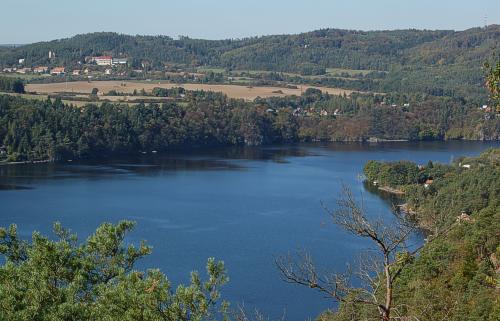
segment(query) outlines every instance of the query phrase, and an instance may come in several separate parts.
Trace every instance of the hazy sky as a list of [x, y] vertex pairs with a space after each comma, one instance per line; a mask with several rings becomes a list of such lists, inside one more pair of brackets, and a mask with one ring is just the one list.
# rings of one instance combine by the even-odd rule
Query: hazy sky
[[489, 24], [500, 24], [500, 0], [307, 0], [254, 0], [250, 1], [228, 0], [99, 0], [0, 0], [0, 43], [25, 43], [66, 37], [81, 33], [100, 31], [112, 31], [129, 34], [169, 35], [175, 37], [179, 35], [208, 39], [239, 38], [248, 36], [304, 32], [326, 27], [364, 30], [416, 28], [421, 29], [451, 29], [460, 30], [483, 25], [485, 14]]

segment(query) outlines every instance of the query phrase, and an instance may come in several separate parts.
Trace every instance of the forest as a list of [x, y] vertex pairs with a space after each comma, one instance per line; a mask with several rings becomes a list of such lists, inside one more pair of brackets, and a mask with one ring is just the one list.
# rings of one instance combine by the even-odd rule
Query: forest
[[[106, 55], [129, 58], [130, 68], [143, 68], [147, 71], [177, 68], [196, 71], [198, 67], [218, 67], [229, 73], [240, 70], [269, 71], [295, 74], [295, 76], [285, 75], [286, 80], [295, 83], [305, 82], [353, 89], [383, 92], [422, 93], [441, 96], [462, 97], [473, 95], [485, 97], [481, 67], [483, 62], [489, 59], [497, 51], [500, 40], [500, 26], [492, 25], [485, 28], [476, 28], [460, 31], [399, 30], [393, 31], [355, 31], [335, 29], [325, 29], [293, 35], [281, 35], [221, 40], [205, 40], [182, 37], [175, 39], [165, 36], [132, 36], [106, 32], [78, 35], [71, 38], [31, 44], [12, 48], [0, 48], [0, 66], [15, 66], [20, 58], [25, 59], [24, 66], [65, 66], [70, 69], [77, 66], [89, 56]], [[372, 71], [362, 78], [343, 75], [328, 76], [328, 68]], [[56, 52], [56, 57], [49, 59], [48, 51]]]
[[[500, 241], [498, 237], [500, 217], [500, 149], [491, 149], [476, 157], [459, 157], [450, 165], [438, 164], [431, 161], [423, 165], [404, 161], [388, 163], [372, 161], [366, 164], [364, 171], [370, 186], [376, 179], [381, 184], [404, 190], [402, 201], [406, 202], [407, 215], [411, 215], [426, 232], [426, 243], [418, 255], [412, 258], [402, 271], [394, 288], [394, 306], [398, 314], [421, 320], [497, 320], [500, 315], [498, 296], [498, 274], [500, 251]], [[327, 312], [319, 319], [324, 321], [357, 320], [377, 316], [377, 310], [362, 304], [352, 305], [342, 304], [337, 313]], [[376, 295], [384, 295], [382, 290]]]
[[184, 148], [237, 145], [246, 146], [317, 141], [332, 141], [435, 140], [459, 139], [482, 140], [500, 139], [500, 119], [495, 112], [486, 112], [469, 103], [454, 98], [393, 95], [354, 94], [348, 97], [325, 94], [315, 89], [308, 89], [299, 97], [292, 97], [256, 99], [253, 103], [231, 98], [219, 93], [196, 91], [186, 91], [175, 88], [167, 91], [159, 89], [152, 91], [157, 96], [178, 95], [181, 90], [185, 97], [180, 101], [172, 100], [162, 104], [143, 104], [133, 105], [105, 102], [100, 105], [91, 103], [81, 107], [63, 103], [60, 99], [32, 100], [6, 95], [0, 96], [0, 157], [1, 161], [53, 161], [109, 157], [126, 154], [158, 152]]

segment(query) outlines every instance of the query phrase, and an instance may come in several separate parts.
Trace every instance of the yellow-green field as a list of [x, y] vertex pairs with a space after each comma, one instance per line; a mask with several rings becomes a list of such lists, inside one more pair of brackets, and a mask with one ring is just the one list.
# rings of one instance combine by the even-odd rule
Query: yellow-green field
[[112, 90], [124, 93], [133, 93], [134, 90], [139, 91], [143, 89], [147, 92], [151, 92], [153, 88], [157, 87], [166, 88], [182, 87], [188, 90], [200, 90], [217, 92], [221, 92], [232, 98], [239, 98], [247, 100], [252, 100], [258, 97], [285, 96], [295, 95], [300, 96], [302, 92], [309, 88], [316, 88], [324, 92], [335, 95], [344, 94], [350, 95], [353, 91], [343, 89], [313, 86], [300, 86], [296, 89], [270, 86], [261, 86], [255, 87], [221, 84], [223, 85], [199, 84], [177, 84], [153, 81], [147, 82], [119, 81], [96, 81], [92, 82], [82, 81], [77, 82], [58, 83], [42, 84], [26, 84], [26, 91], [41, 94], [54, 94], [68, 92], [86, 94], [90, 94], [93, 88], [97, 88], [100, 92], [105, 94]]

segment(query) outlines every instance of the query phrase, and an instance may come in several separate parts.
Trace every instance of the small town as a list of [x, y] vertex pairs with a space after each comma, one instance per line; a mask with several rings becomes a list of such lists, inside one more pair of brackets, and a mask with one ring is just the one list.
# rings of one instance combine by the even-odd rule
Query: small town
[[[123, 71], [118, 71], [118, 67], [123, 66], [127, 66], [128, 62], [128, 58], [114, 58], [111, 56], [96, 56], [94, 57], [85, 57], [85, 61], [77, 61], [77, 68], [72, 68], [70, 69], [64, 66], [35, 66], [29, 67], [25, 66], [26, 58], [19, 58], [17, 66], [3, 67], [2, 73], [33, 74], [43, 76], [63, 76], [67, 75], [78, 76], [89, 76], [102, 74], [107, 75], [114, 75], [123, 76], [127, 74]], [[56, 51], [48, 51], [48, 58], [50, 62], [56, 58]], [[141, 73], [141, 69], [135, 69], [134, 72]]]

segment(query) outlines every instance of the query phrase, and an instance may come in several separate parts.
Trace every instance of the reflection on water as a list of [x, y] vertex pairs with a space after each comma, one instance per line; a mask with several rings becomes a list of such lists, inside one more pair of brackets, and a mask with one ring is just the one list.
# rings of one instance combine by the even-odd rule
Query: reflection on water
[[27, 189], [26, 185], [31, 185], [47, 179], [72, 179], [84, 176], [88, 179], [104, 179], [118, 175], [127, 175], [131, 174], [144, 176], [168, 174], [173, 172], [190, 171], [244, 170], [247, 166], [236, 160], [251, 160], [272, 161], [278, 163], [287, 163], [287, 157], [313, 156], [311, 152], [301, 147], [240, 147], [179, 151], [161, 154], [137, 155], [124, 158], [95, 160], [61, 163], [21, 164], [0, 166], [0, 176], [1, 180], [0, 189]]

